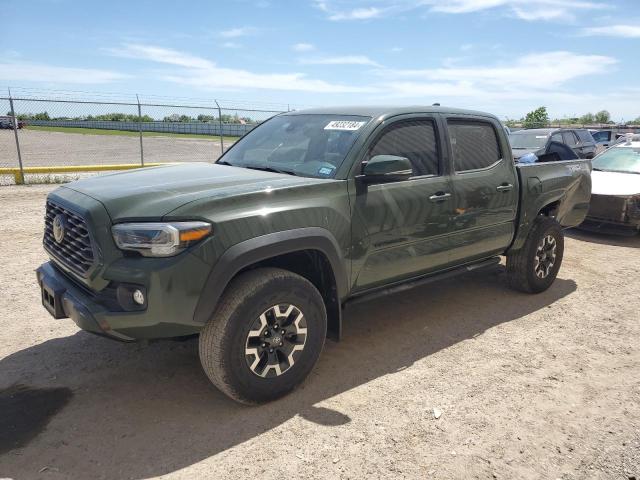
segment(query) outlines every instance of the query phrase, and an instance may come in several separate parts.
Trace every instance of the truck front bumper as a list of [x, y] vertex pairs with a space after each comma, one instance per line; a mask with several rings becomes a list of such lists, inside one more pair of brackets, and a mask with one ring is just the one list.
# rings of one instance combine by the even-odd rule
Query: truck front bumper
[[[94, 292], [75, 281], [55, 266], [54, 262], [46, 262], [36, 270], [37, 281], [40, 286], [43, 306], [55, 318], [71, 318], [78, 327], [86, 331], [122, 341], [132, 341], [142, 339], [167, 338], [184, 336], [198, 333], [202, 326], [193, 322], [193, 312], [200, 293], [196, 285], [189, 286], [182, 282], [175, 282], [182, 276], [175, 269], [153, 272], [143, 288], [145, 293], [145, 304], [135, 309], [127, 309], [118, 304], [117, 296], [112, 288], [110, 292]], [[167, 289], [166, 284], [174, 277], [173, 288]]]
[[51, 262], [47, 262], [36, 270], [37, 281], [41, 288], [42, 304], [55, 319], [70, 318], [83, 330], [117, 339], [123, 341], [133, 341], [134, 339], [112, 329], [108, 321], [109, 311], [103, 306], [98, 303], [86, 292], [79, 288], [64, 275], [53, 266]]

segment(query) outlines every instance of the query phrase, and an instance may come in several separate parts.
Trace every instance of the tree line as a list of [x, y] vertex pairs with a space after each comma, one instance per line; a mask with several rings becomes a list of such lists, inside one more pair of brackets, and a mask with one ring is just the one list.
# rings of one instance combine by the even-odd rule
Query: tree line
[[[17, 119], [23, 121], [35, 120], [46, 121], [64, 120], [83, 121], [109, 121], [132, 122], [153, 122], [157, 120], [148, 115], [139, 116], [135, 114], [127, 114], [118, 112], [95, 115], [77, 116], [73, 117], [65, 116], [50, 116], [48, 111], [37, 113], [24, 113], [16, 114]], [[201, 114], [195, 117], [182, 114], [174, 114], [163, 117], [162, 122], [174, 122], [191, 123], [195, 122], [210, 123], [216, 123], [220, 121], [218, 116]], [[236, 123], [253, 124], [258, 122], [250, 117], [226, 114], [222, 114], [221, 119], [223, 123]], [[13, 112], [9, 111], [6, 116], [11, 116]]]
[[[556, 119], [551, 120], [548, 114], [546, 107], [542, 106], [528, 113], [524, 117], [519, 120], [510, 119], [505, 122], [505, 126], [512, 127], [521, 126], [525, 128], [539, 128], [551, 125], [565, 125], [569, 126], [576, 125], [593, 125], [597, 124], [604, 125], [613, 125], [616, 123], [611, 120], [611, 114], [606, 110], [602, 110], [596, 113], [587, 113], [579, 117]], [[640, 116], [634, 120], [627, 123], [636, 124], [640, 124]]]

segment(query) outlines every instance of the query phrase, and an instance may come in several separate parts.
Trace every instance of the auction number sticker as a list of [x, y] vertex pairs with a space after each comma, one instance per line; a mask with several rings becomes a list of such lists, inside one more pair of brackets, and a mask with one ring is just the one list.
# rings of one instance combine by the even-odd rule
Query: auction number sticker
[[342, 120], [338, 121], [332, 121], [327, 124], [324, 128], [324, 130], [334, 130], [351, 131], [355, 131], [362, 127], [366, 122], [362, 121], [353, 121]]

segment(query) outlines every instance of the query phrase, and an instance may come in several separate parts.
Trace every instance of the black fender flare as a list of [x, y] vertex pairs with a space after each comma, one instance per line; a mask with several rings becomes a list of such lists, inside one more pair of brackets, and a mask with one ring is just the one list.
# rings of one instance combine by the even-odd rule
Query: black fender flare
[[319, 227], [307, 227], [276, 232], [249, 239], [236, 244], [227, 249], [214, 265], [204, 286], [194, 313], [194, 322], [203, 326], [210, 319], [222, 295], [230, 280], [240, 271], [244, 268], [260, 261], [288, 253], [305, 250], [318, 250], [326, 256], [330, 263], [334, 276], [339, 299], [345, 298], [348, 290], [348, 279], [345, 261], [335, 237], [326, 229]]

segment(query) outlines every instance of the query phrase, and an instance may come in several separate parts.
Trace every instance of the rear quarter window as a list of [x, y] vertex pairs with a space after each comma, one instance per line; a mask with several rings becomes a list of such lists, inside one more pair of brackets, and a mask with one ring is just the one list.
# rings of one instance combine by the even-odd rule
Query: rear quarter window
[[486, 168], [491, 166], [498, 162], [502, 157], [497, 134], [493, 125], [487, 122], [472, 120], [463, 120], [451, 119], [447, 122], [453, 157], [455, 172], [461, 172]]
[[586, 130], [576, 130], [579, 139], [584, 143], [594, 143], [594, 140], [591, 134], [591, 133]]

